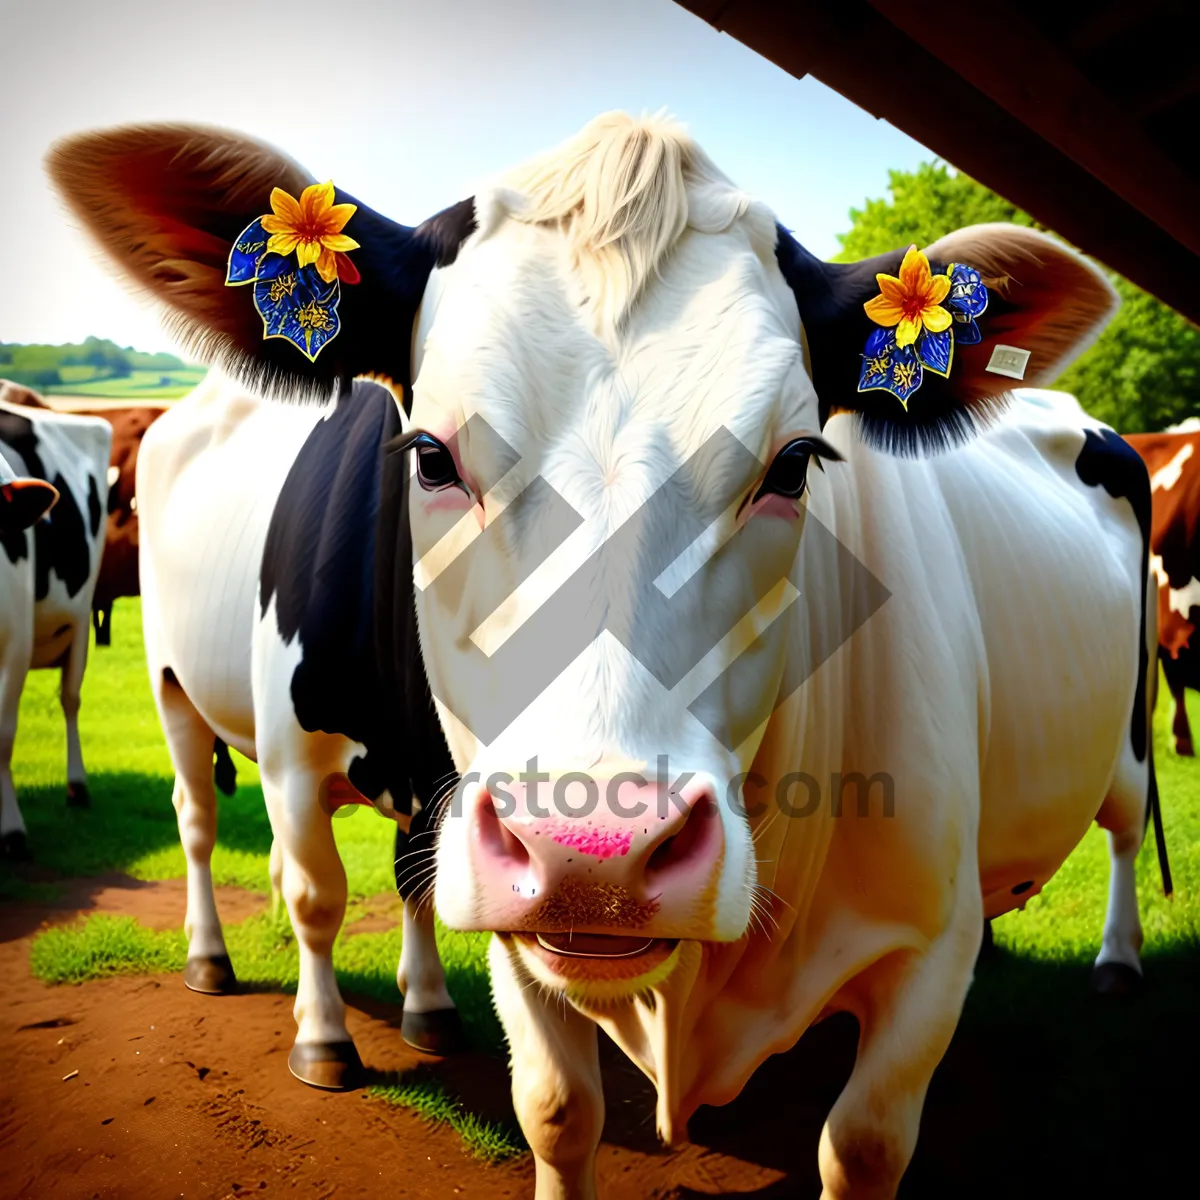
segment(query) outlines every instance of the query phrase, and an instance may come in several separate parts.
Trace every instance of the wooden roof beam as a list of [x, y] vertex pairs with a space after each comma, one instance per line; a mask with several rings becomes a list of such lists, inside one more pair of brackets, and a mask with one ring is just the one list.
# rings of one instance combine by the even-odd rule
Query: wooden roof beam
[[[807, 72], [863, 109], [883, 119], [1026, 210], [1043, 223], [1200, 325], [1200, 291], [1190, 283], [1200, 270], [1200, 259], [1133, 207], [894, 26], [863, 0], [677, 0], [681, 5], [799, 78]], [[904, 63], [903, 79], [921, 78], [929, 94], [941, 97], [942, 107], [914, 103], [912, 93], [897, 87], [897, 76], [885, 67], [896, 60]]]
[[[875, 10], [957, 72], [996, 103], [1096, 177], [1194, 253], [1200, 254], [1200, 187], [1151, 142], [1131, 116], [1108, 100], [1019, 10], [1001, 0], [990, 0], [986, 6], [959, 6], [952, 21], [938, 8], [905, 0], [867, 0]], [[920, 83], [909, 77], [910, 87]]]

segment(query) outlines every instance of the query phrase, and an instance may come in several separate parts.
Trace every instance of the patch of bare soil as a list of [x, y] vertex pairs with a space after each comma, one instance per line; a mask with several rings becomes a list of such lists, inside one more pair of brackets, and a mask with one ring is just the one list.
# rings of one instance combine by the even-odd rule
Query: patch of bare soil
[[[293, 1080], [285, 1064], [294, 1034], [291, 997], [260, 991], [219, 998], [191, 994], [177, 976], [135, 977], [53, 987], [31, 978], [28, 961], [31, 936], [42, 923], [94, 911], [125, 912], [163, 928], [183, 921], [182, 884], [145, 885], [115, 877], [70, 884], [61, 900], [49, 905], [0, 904], [0, 1200], [139, 1200], [174, 1196], [236, 1200], [259, 1196], [444, 1198], [462, 1196], [491, 1200], [533, 1196], [531, 1159], [487, 1167], [467, 1155], [457, 1134], [361, 1092], [331, 1095]], [[899, 1192], [903, 1200], [928, 1197], [1173, 1194], [1166, 1182], [1177, 1172], [1189, 1173], [1194, 1107], [1175, 1105], [1142, 1041], [1156, 1032], [1136, 1008], [1099, 1017], [1073, 978], [1057, 1008], [1097, 1027], [1073, 1050], [1015, 1009], [987, 1034], [960, 1031], [929, 1090], [916, 1157]], [[821, 1128], [852, 1067], [858, 1033], [853, 1019], [835, 1018], [810, 1031], [794, 1050], [767, 1061], [734, 1104], [698, 1112], [689, 1129], [693, 1144], [669, 1153], [656, 1144], [653, 1088], [610, 1043], [601, 1045], [608, 1118], [597, 1162], [600, 1200], [683, 1200], [700, 1197], [818, 1198], [817, 1150]], [[474, 1054], [433, 1060], [410, 1049], [399, 1037], [400, 1006], [349, 998], [348, 1023], [364, 1061], [380, 1080], [424, 1062], [473, 1113], [512, 1121], [506, 1064]], [[1196, 1040], [1183, 1027], [1171, 1034], [1178, 1083], [1193, 1098]], [[219, 904], [231, 922], [260, 910], [266, 898], [223, 888]], [[384, 899], [366, 903], [368, 922], [395, 921], [399, 908]], [[1125, 1026], [1138, 1054], [1114, 1056], [1113, 1034]], [[1096, 1055], [1108, 1055], [1103, 1084], [1084, 1082]], [[1030, 992], [1047, 1012], [1048, 994], [1030, 974]], [[1008, 977], [1020, 964], [1010, 959], [992, 967]]]
[[401, 925], [403, 915], [403, 902], [397, 894], [384, 894], [352, 902], [348, 908], [345, 923], [346, 936], [352, 936], [364, 933], [386, 932]]
[[[183, 927], [186, 909], [186, 881], [182, 879], [154, 882], [140, 881], [122, 873], [113, 872], [100, 876], [54, 881], [60, 893], [56, 898], [32, 902], [0, 903], [0, 943], [31, 935], [45, 925], [69, 921], [80, 915], [107, 913], [132, 916], [147, 927], [158, 930]], [[265, 896], [239, 888], [222, 886], [214, 889], [221, 920], [229, 924], [237, 923], [264, 910], [269, 902]], [[26, 873], [32, 880], [37, 878], [31, 871]]]

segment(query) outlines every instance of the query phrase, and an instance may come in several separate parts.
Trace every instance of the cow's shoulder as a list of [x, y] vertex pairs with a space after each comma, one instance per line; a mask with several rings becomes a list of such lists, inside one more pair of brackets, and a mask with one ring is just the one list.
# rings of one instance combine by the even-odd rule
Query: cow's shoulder
[[374, 800], [386, 789], [400, 811], [407, 811], [414, 792], [426, 804], [453, 767], [433, 706], [419, 646], [412, 583], [412, 546], [407, 507], [407, 456], [385, 453], [385, 444], [402, 430], [399, 413], [390, 392], [376, 384], [357, 380], [328, 415], [313, 427], [289, 471], [269, 522], [260, 578], [260, 618], [273, 610], [276, 629], [283, 642], [300, 641], [301, 658], [292, 675], [290, 692], [297, 721], [306, 730], [341, 734], [366, 746], [366, 753], [352, 764], [348, 775], [360, 792]]
[[286, 644], [299, 640], [302, 655], [289, 687], [297, 720], [304, 730], [342, 734], [368, 747], [367, 764], [359, 763], [352, 777], [363, 792], [373, 798], [388, 784], [376, 770], [368, 784], [363, 781], [364, 766], [375, 767], [379, 759], [383, 697], [375, 659], [373, 619], [376, 531], [380, 502], [384, 442], [399, 431], [399, 415], [389, 392], [377, 385], [357, 380], [331, 411], [312, 428], [288, 472], [270, 519], [262, 559], [259, 590], [260, 619], [272, 612], [278, 635]]
[[265, 543], [260, 583], [261, 616], [274, 600], [279, 631], [288, 643], [298, 635], [306, 648], [335, 642], [346, 647], [368, 631], [376, 517], [378, 512], [384, 441], [399, 429], [399, 420], [390, 394], [380, 386], [357, 380], [325, 418], [313, 427], [290, 468], [274, 508]]

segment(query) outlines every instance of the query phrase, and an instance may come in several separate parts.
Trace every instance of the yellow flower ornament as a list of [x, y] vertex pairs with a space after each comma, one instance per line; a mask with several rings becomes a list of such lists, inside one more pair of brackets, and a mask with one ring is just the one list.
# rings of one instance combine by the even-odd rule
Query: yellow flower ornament
[[[306, 186], [298, 201], [281, 188], [273, 188], [270, 198], [273, 213], [261, 218], [262, 229], [271, 235], [265, 248], [268, 253], [287, 255], [295, 251], [299, 268], [312, 263], [327, 284], [340, 276], [338, 256], [360, 248], [358, 242], [341, 232], [358, 207], [352, 203], [335, 204], [333, 183]], [[357, 272], [346, 258], [345, 265], [357, 276]]]
[[914, 344], [924, 328], [936, 334], [949, 329], [952, 321], [951, 313], [940, 305], [950, 291], [949, 275], [933, 275], [927, 257], [915, 246], [911, 246], [905, 255], [898, 278], [881, 273], [875, 277], [882, 293], [864, 305], [867, 315], [880, 326], [896, 328], [896, 343], [900, 348]]
[[864, 304], [865, 313], [878, 327], [869, 334], [863, 354], [858, 391], [884, 390], [895, 396], [907, 410], [909, 397], [922, 385], [925, 370], [949, 378], [955, 344], [974, 345], [982, 339], [975, 319], [985, 311], [989, 296], [977, 270], [965, 264], [949, 264], [945, 274], [933, 274], [927, 257], [915, 246], [908, 248], [896, 277], [881, 272], [876, 278], [881, 293]]
[[226, 273], [226, 286], [253, 285], [254, 305], [264, 323], [264, 337], [288, 340], [312, 362], [341, 329], [337, 311], [342, 284], [358, 284], [362, 276], [347, 255], [361, 246], [343, 231], [358, 209], [354, 203], [336, 203], [333, 182], [308, 185], [297, 199], [277, 186], [270, 194], [271, 213], [258, 218], [242, 231], [231, 250]]

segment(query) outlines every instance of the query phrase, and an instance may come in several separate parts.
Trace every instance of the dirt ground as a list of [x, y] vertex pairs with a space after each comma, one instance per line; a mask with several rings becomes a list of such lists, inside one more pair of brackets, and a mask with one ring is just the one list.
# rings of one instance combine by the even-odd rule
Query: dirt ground
[[[26, 1198], [242, 1197], [260, 1195], [518, 1198], [533, 1194], [529, 1159], [488, 1167], [467, 1156], [456, 1133], [362, 1093], [328, 1094], [305, 1087], [291, 1077], [285, 1064], [294, 1033], [290, 995], [256, 992], [221, 999], [193, 994], [174, 976], [118, 978], [73, 986], [47, 986], [30, 976], [29, 944], [38, 929], [85, 912], [123, 912], [156, 929], [180, 926], [186, 901], [183, 880], [148, 885], [117, 875], [66, 882], [64, 896], [50, 904], [0, 904], [0, 1196]], [[618, 1087], [609, 1104], [622, 1141], [645, 1146], [605, 1145], [598, 1164], [603, 1195], [623, 1198], [675, 1196], [693, 1183], [705, 1193], [754, 1192], [781, 1174], [693, 1147], [668, 1155], [653, 1145], [653, 1099], [638, 1075], [614, 1054], [610, 1078]], [[400, 1006], [351, 1002], [347, 1020], [365, 1063], [380, 1076], [438, 1060], [413, 1052], [398, 1036]], [[445, 1082], [485, 1115], [512, 1118], [504, 1063], [469, 1055], [445, 1063]], [[218, 905], [227, 922], [242, 920], [265, 907], [260, 895], [218, 888]], [[359, 928], [385, 928], [393, 921], [382, 899]]]
[[[309, 1197], [530, 1197], [533, 1177], [530, 1158], [488, 1167], [467, 1156], [456, 1133], [360, 1092], [330, 1095], [305, 1087], [289, 1075], [285, 1062], [294, 1035], [290, 996], [260, 991], [220, 999], [193, 994], [174, 976], [120, 978], [74, 986], [48, 986], [30, 977], [29, 944], [38, 927], [84, 912], [123, 912], [157, 928], [179, 927], [184, 915], [183, 882], [148, 884], [111, 876], [68, 883], [63, 899], [48, 905], [0, 904], [0, 1197], [79, 1200], [181, 1196], [226, 1199], [288, 1194]], [[854, 1021], [835, 1018], [807, 1034], [796, 1049], [765, 1064], [740, 1098], [726, 1109], [702, 1109], [690, 1126], [693, 1144], [669, 1153], [655, 1142], [652, 1089], [610, 1043], [604, 1046], [607, 1123], [597, 1165], [602, 1200], [682, 1200], [701, 1196], [818, 1197], [817, 1148], [822, 1122], [852, 1067], [856, 1037]], [[1056, 1179], [1073, 1171], [1071, 1162], [1055, 1162], [1055, 1132], [1038, 1106], [1057, 1067], [1051, 1048], [1023, 1036], [1007, 1045], [984, 1044], [959, 1034], [929, 1093], [918, 1151], [900, 1197], [1064, 1194]], [[350, 999], [348, 1022], [365, 1063], [380, 1075], [432, 1062], [448, 1088], [482, 1116], [512, 1119], [505, 1063], [476, 1055], [433, 1060], [407, 1048], [398, 1035], [400, 1008]], [[226, 920], [239, 920], [263, 908], [263, 897], [223, 888], [218, 900]], [[1090, 1196], [1128, 1194], [1117, 1170], [1092, 1171]], [[1091, 1124], [1088, 1140], [1104, 1146], [1104, 1132], [1087, 1112], [1073, 1112], [1069, 1120]], [[371, 927], [390, 921], [387, 900], [379, 900]], [[1112, 1098], [1096, 1096], [1096, 1113], [1109, 1114]], [[1159, 1123], [1160, 1152], [1171, 1136]]]

